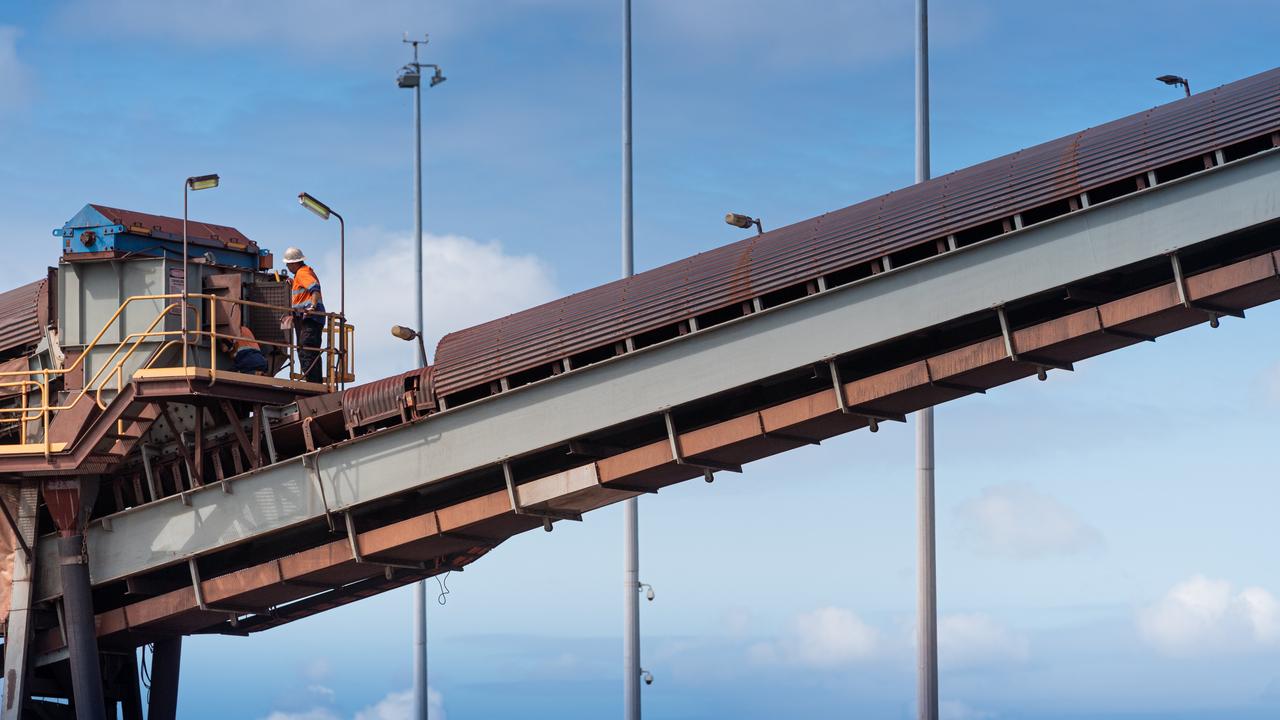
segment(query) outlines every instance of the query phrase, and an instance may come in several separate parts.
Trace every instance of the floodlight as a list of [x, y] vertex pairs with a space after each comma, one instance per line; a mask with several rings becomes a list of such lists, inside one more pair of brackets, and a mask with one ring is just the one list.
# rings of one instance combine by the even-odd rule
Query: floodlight
[[218, 187], [220, 178], [217, 174], [212, 174], [208, 175], [187, 178], [187, 185], [190, 190], [194, 191], [214, 188]]

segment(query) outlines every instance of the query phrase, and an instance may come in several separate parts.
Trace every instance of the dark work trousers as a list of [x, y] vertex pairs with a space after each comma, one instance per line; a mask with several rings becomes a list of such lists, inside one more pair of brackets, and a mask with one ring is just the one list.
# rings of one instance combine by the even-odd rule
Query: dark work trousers
[[324, 363], [321, 352], [324, 320], [306, 317], [295, 320], [301, 370], [308, 382], [323, 383]]

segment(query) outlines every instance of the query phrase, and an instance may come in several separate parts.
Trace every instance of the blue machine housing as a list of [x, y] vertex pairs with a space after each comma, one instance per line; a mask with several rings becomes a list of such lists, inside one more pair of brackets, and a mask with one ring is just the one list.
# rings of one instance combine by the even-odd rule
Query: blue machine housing
[[[148, 214], [88, 204], [52, 234], [63, 239], [63, 255], [74, 261], [74, 255], [90, 253], [111, 253], [182, 257], [182, 219]], [[191, 258], [200, 258], [211, 252], [215, 264], [254, 270], [270, 266], [270, 254], [234, 228], [187, 220], [188, 253]]]

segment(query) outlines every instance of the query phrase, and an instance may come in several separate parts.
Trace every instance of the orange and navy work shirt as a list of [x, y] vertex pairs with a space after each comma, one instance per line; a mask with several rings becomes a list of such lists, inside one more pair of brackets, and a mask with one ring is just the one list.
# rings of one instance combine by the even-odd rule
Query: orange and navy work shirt
[[240, 327], [240, 337], [232, 341], [232, 354], [234, 355], [245, 349], [261, 350], [260, 346], [256, 341], [255, 336], [247, 326]]
[[314, 295], [321, 292], [320, 282], [313, 269], [308, 265], [303, 264], [293, 276], [291, 289], [292, 293], [292, 307], [296, 310], [312, 310], [323, 312], [324, 308], [322, 303], [316, 304]]

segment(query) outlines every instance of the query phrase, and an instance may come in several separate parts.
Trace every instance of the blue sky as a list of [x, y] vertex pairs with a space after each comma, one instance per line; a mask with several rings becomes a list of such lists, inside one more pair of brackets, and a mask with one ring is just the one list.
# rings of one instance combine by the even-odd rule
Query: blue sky
[[[431, 336], [615, 278], [618, 271], [618, 3], [563, 0], [308, 2], [72, 0], [0, 6], [0, 208], [8, 234], [0, 287], [34, 280], [59, 251], [51, 232], [88, 201], [164, 214], [181, 212], [180, 182], [190, 174], [221, 172], [224, 186], [192, 197], [192, 216], [236, 226], [268, 248], [299, 244], [316, 258], [328, 288], [336, 282], [336, 228], [300, 210], [294, 196], [306, 189], [348, 217], [348, 311], [361, 330], [359, 372], [368, 379], [410, 366], [413, 351], [384, 333], [392, 322], [410, 322], [411, 101], [393, 80], [407, 54], [401, 32], [432, 33], [424, 60], [441, 64], [449, 81], [425, 92], [427, 306]], [[1279, 308], [1264, 308], [1212, 330], [1204, 326], [1055, 374], [945, 406], [938, 411], [938, 546], [943, 715], [950, 718], [1270, 718], [1280, 711], [1280, 572], [1276, 568], [1274, 419], [1280, 406]], [[658, 679], [642, 691], [648, 718], [911, 717], [914, 696], [915, 508], [911, 427], [892, 425], [754, 464], [741, 476], [673, 488], [642, 500], [642, 576], [658, 593], [643, 609], [643, 663]], [[911, 2], [635, 0], [636, 265], [641, 270], [737, 239], [723, 212], [751, 212], [773, 228], [904, 186], [912, 180]], [[1271, 2], [933, 2], [934, 171], [936, 175], [1177, 98], [1155, 75], [1184, 74], [1198, 91], [1273, 67], [1277, 7]], [[448, 604], [430, 608], [432, 684], [447, 718], [597, 718], [621, 715], [621, 512], [609, 507], [577, 523], [516, 538], [449, 581]], [[403, 718], [409, 678], [410, 591], [404, 589], [255, 637], [188, 639], [182, 669], [183, 718]]]

